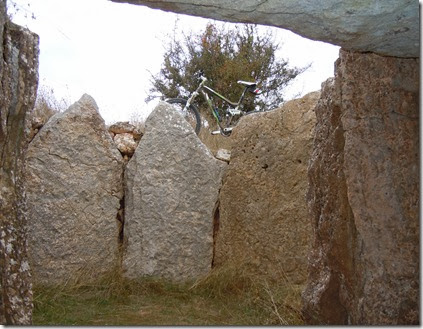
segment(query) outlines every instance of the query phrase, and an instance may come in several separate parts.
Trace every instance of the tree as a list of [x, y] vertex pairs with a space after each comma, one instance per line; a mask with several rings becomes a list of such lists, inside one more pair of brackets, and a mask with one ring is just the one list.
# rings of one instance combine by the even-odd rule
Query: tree
[[[151, 76], [151, 96], [147, 97], [148, 101], [160, 95], [164, 98], [188, 97], [197, 87], [200, 82], [198, 74], [201, 70], [210, 81], [206, 85], [220, 92], [230, 100], [237, 101], [241, 94], [243, 87], [237, 84], [237, 80], [257, 81], [263, 92], [260, 96], [256, 97], [252, 95], [246, 96], [244, 110], [250, 111], [254, 109], [274, 109], [284, 102], [282, 90], [296, 77], [308, 68], [289, 67], [286, 60], [278, 58], [276, 54], [280, 49], [280, 45], [274, 41], [274, 36], [270, 29], [261, 34], [256, 25], [246, 24], [237, 24], [232, 29], [224, 25], [219, 26], [213, 23], [209, 23], [203, 32], [195, 34], [191, 32], [180, 40], [176, 39], [176, 28], [174, 38], [166, 45], [163, 65], [159, 73]], [[205, 107], [200, 106], [201, 113], [209, 118], [209, 113], [204, 111]], [[217, 99], [213, 100], [219, 106], [225, 106]]]

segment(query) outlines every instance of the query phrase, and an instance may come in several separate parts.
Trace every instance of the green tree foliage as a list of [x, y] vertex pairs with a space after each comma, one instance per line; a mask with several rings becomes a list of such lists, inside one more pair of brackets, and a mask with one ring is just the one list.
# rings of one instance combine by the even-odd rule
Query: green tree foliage
[[[229, 28], [225, 25], [219, 25], [210, 22], [203, 32], [196, 34], [192, 33], [186, 34], [180, 39], [176, 38], [176, 31], [173, 39], [166, 45], [164, 59], [160, 73], [151, 76], [151, 96], [147, 97], [148, 101], [160, 95], [164, 98], [188, 97], [197, 87], [200, 82], [198, 72], [202, 71], [209, 80], [207, 85], [219, 92], [232, 101], [237, 101], [243, 91], [243, 87], [237, 83], [238, 80], [257, 81], [259, 87], [264, 92], [256, 98], [251, 93], [245, 100], [244, 110], [263, 109], [272, 109], [278, 107], [283, 101], [283, 89], [298, 75], [308, 68], [289, 67], [287, 61], [277, 57], [280, 47], [270, 29], [263, 33], [256, 25], [246, 24], [237, 24]], [[223, 106], [218, 99], [213, 99], [219, 106]], [[201, 106], [199, 111], [203, 111]]]

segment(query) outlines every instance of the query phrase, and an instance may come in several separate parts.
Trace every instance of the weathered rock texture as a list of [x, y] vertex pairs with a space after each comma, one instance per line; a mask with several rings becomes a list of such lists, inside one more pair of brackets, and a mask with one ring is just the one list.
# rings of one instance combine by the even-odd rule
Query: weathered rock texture
[[329, 324], [358, 324], [362, 325], [415, 324], [419, 322], [419, 61], [414, 59], [387, 58], [371, 54], [363, 54], [341, 51], [336, 67], [335, 80], [329, 80], [323, 85], [322, 96], [316, 108], [317, 123], [314, 148], [309, 170], [310, 187], [308, 200], [312, 216], [314, 234], [313, 251], [310, 257], [310, 274], [307, 288], [303, 295], [304, 314], [310, 323]]
[[346, 49], [364, 52], [374, 52], [384, 55], [403, 57], [419, 57], [420, 34], [419, 25], [419, 2], [415, 0], [391, 0], [365, 1], [317, 0], [313, 1], [301, 0], [268, 0], [264, 1], [252, 0], [235, 1], [231, 0], [117, 0], [111, 0], [115, 2], [138, 4], [180, 13], [234, 22], [254, 23], [279, 27], [290, 30], [307, 38], [327, 42], [341, 46]]
[[5, 0], [0, 0], [0, 34], [1, 38], [0, 49], [0, 159], [1, 163], [0, 174], [0, 324], [17, 325], [29, 325], [32, 321], [32, 287], [30, 271], [27, 254], [27, 220], [25, 210], [25, 197], [22, 178], [23, 172], [25, 141], [24, 131], [26, 114], [34, 105], [38, 79], [38, 36], [7, 21]]
[[160, 103], [147, 119], [145, 133], [134, 155], [128, 164], [125, 173], [126, 190], [125, 199], [125, 236], [127, 240], [127, 248], [123, 263], [126, 276], [131, 278], [149, 275], [181, 280], [199, 277], [207, 274], [211, 267], [213, 250], [213, 216], [225, 163], [214, 158], [181, 115], [165, 103]]
[[248, 264], [249, 270], [277, 280], [288, 278], [291, 283], [304, 283], [307, 277], [307, 258], [311, 242], [311, 227], [305, 198], [307, 190], [307, 166], [312, 149], [315, 120], [314, 108], [319, 97], [319, 92], [313, 92], [299, 99], [288, 102], [281, 108], [267, 113], [250, 115], [243, 118], [232, 133], [233, 143], [230, 163], [226, 172], [220, 195], [220, 218], [217, 236], [214, 264], [218, 266], [227, 263], [241, 265]]
[[118, 259], [118, 223], [116, 218], [123, 193], [122, 170], [122, 158], [115, 146], [98, 111], [95, 101], [89, 95], [85, 95], [65, 112], [54, 115], [43, 127], [30, 144], [27, 153], [27, 177], [26, 181], [30, 232], [29, 237], [31, 262], [35, 282], [59, 283], [79, 279], [85, 283], [114, 268]]

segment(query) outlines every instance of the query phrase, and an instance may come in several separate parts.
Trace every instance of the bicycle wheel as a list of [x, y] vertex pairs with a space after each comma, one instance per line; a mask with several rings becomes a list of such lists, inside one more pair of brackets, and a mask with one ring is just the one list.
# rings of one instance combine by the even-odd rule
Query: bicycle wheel
[[200, 131], [201, 127], [201, 118], [198, 110], [195, 105], [191, 104], [187, 110], [185, 110], [185, 106], [187, 102], [185, 99], [178, 98], [175, 98], [171, 99], [167, 99], [166, 102], [172, 105], [178, 112], [182, 114], [187, 121], [193, 128], [196, 134], [198, 135]]

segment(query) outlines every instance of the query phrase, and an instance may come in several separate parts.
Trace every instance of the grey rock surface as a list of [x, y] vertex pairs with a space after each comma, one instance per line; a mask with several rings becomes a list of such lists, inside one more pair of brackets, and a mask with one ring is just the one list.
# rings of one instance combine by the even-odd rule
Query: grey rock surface
[[346, 1], [338, 0], [268, 0], [264, 1], [258, 0], [235, 1], [231, 0], [163, 0], [111, 0], [116, 2], [137, 4], [179, 13], [233, 22], [253, 23], [274, 26], [290, 30], [309, 39], [318, 40], [341, 46], [346, 49], [363, 52], [373, 52], [383, 55], [401, 57], [420, 57], [419, 2], [415, 0], [375, 0], [371, 1], [365, 0]]
[[0, 0], [0, 155], [0, 324], [11, 325], [30, 325], [32, 321], [32, 289], [31, 270], [29, 264], [27, 252], [27, 226], [26, 205], [23, 174], [26, 147], [25, 124], [27, 114], [34, 106], [38, 80], [38, 69], [39, 39], [37, 35], [8, 21], [6, 10], [6, 0]]
[[84, 283], [114, 268], [118, 258], [118, 230], [117, 215], [123, 193], [123, 175], [122, 158], [105, 126], [104, 121], [100, 116], [94, 98], [84, 94], [81, 99], [64, 112], [57, 114], [51, 118], [30, 143], [27, 154], [27, 177], [26, 182], [28, 202], [30, 256], [36, 282], [60, 283], [80, 278]]
[[185, 280], [206, 275], [211, 268], [213, 252], [213, 217], [223, 173], [226, 163], [215, 159], [211, 153], [199, 139], [184, 118], [168, 104], [160, 103], [150, 115], [146, 122], [145, 133], [134, 155], [129, 162], [125, 174], [126, 191], [125, 196], [125, 235], [127, 243], [123, 261], [124, 272], [127, 277], [134, 278], [148, 275], [178, 280]]

